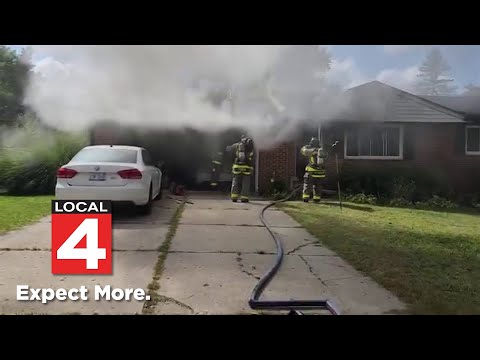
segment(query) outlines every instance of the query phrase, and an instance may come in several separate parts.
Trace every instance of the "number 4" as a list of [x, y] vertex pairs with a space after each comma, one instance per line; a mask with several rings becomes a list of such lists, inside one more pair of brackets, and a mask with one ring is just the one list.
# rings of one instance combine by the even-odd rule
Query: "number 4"
[[[80, 225], [61, 246], [57, 251], [57, 259], [64, 260], [86, 260], [86, 269], [93, 270], [98, 268], [98, 260], [106, 259], [106, 248], [98, 248], [98, 219], [85, 219]], [[86, 248], [75, 248], [78, 244], [86, 235]]]

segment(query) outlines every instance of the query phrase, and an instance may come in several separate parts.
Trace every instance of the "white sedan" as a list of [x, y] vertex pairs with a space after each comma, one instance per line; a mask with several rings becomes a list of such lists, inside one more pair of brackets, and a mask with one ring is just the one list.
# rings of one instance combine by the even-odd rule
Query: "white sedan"
[[71, 160], [57, 171], [57, 180], [55, 194], [58, 200], [109, 200], [113, 202], [126, 202], [137, 206], [144, 212], [150, 211], [153, 200], [161, 197], [162, 177], [162, 172], [153, 162], [148, 152], [142, 147], [110, 145], [99, 145], [95, 146], [88, 146], [79, 151]]

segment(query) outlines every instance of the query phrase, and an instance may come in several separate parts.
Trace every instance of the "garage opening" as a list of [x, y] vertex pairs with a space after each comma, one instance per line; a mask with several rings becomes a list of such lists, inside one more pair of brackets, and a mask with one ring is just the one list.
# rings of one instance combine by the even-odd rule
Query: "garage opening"
[[[163, 188], [168, 188], [172, 182], [184, 185], [190, 190], [205, 191], [213, 190], [210, 186], [212, 164], [212, 160], [220, 158], [222, 163], [218, 190], [226, 193], [230, 190], [232, 178], [231, 171], [233, 156], [224, 150], [227, 146], [239, 141], [243, 131], [239, 129], [234, 129], [215, 134], [202, 132], [192, 129], [169, 131], [162, 131], [154, 129], [139, 129], [120, 127], [116, 124], [107, 123], [96, 126], [91, 132], [91, 145], [123, 145], [140, 146], [149, 151], [154, 163], [162, 169], [164, 175]], [[252, 189], [255, 189], [255, 176], [252, 176]]]

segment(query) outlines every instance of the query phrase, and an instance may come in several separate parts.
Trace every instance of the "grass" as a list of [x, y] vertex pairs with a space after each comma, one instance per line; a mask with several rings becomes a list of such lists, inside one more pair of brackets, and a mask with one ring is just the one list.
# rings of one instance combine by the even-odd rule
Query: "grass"
[[16, 229], [36, 221], [51, 213], [51, 201], [54, 196], [14, 196], [0, 195], [0, 234]]
[[158, 249], [159, 255], [154, 270], [153, 279], [148, 286], [148, 294], [151, 299], [145, 302], [142, 313], [145, 314], [151, 314], [154, 312], [156, 304], [163, 301], [167, 301], [167, 298], [158, 294], [160, 286], [159, 282], [164, 269], [165, 260], [166, 260], [170, 246], [174, 237], [182, 215], [185, 206], [182, 202], [177, 208], [173, 215], [165, 241], [162, 244]]
[[278, 205], [314, 235], [326, 246], [335, 252], [358, 270], [364, 273], [395, 294], [403, 301], [409, 305], [409, 314], [480, 314], [480, 214], [470, 214], [352, 204], [346, 203], [341, 212], [337, 204], [323, 204], [319, 205], [291, 202]]

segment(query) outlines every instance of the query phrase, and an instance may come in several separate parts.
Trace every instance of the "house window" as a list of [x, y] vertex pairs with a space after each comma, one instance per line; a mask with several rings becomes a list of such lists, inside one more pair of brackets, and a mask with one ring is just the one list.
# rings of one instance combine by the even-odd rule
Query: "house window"
[[403, 159], [403, 127], [399, 126], [379, 126], [377, 127], [359, 128], [347, 131], [345, 135], [345, 159]]
[[466, 129], [466, 154], [469, 155], [480, 155], [480, 126], [467, 126]]

